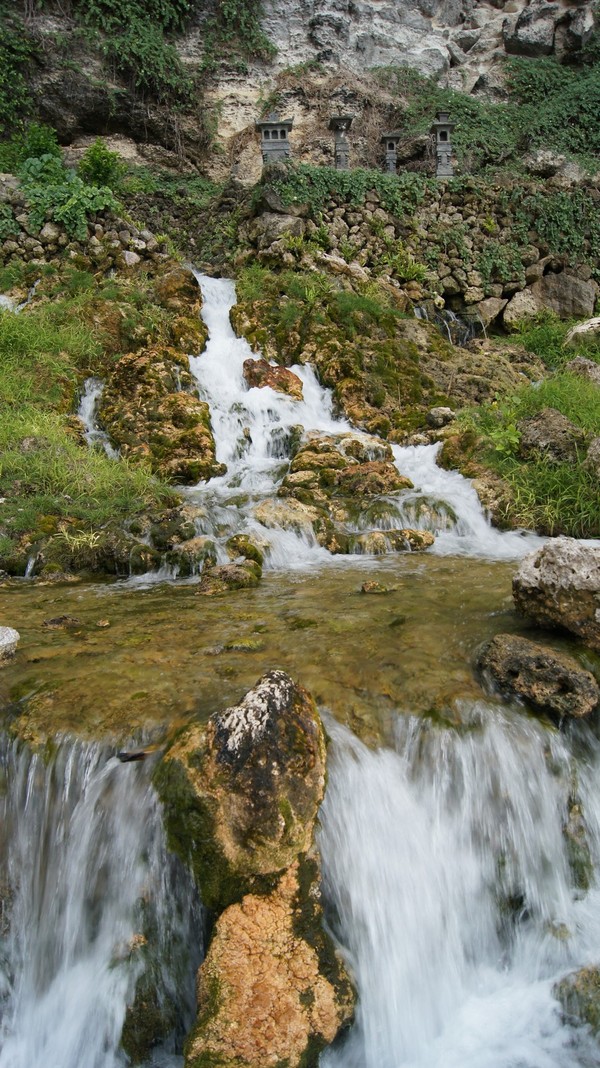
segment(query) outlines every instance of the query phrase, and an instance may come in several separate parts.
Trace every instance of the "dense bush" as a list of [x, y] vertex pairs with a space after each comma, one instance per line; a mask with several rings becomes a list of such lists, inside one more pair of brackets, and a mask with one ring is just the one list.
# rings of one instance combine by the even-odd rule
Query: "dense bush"
[[72, 171], [65, 168], [61, 157], [49, 154], [43, 156], [26, 160], [20, 169], [19, 173], [26, 198], [31, 224], [39, 230], [47, 219], [65, 226], [68, 236], [78, 240], [85, 240], [87, 233], [87, 222], [89, 215], [116, 208], [117, 204], [112, 192], [107, 186], [88, 185]]
[[16, 124], [31, 110], [32, 102], [27, 83], [26, 75], [28, 67], [37, 53], [37, 49], [33, 41], [20, 24], [13, 22], [8, 4], [1, 2], [0, 7], [0, 135], [4, 135], [13, 130]]
[[78, 175], [87, 184], [98, 186], [106, 186], [112, 189], [116, 188], [125, 172], [125, 168], [118, 154], [109, 150], [102, 139], [98, 138], [84, 153], [77, 168]]

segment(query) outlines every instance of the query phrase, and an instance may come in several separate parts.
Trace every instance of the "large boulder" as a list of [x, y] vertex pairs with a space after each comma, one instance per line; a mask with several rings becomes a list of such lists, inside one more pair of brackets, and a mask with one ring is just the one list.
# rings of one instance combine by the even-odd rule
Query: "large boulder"
[[503, 35], [505, 48], [508, 54], [531, 57], [538, 57], [548, 55], [553, 51], [556, 22], [562, 12], [558, 4], [547, 3], [543, 0], [532, 0], [531, 5], [523, 9], [515, 20], [507, 19], [503, 27]]
[[550, 310], [561, 318], [567, 319], [572, 318], [587, 319], [592, 316], [598, 293], [598, 284], [594, 281], [581, 278], [575, 271], [566, 269], [558, 271], [549, 271], [536, 281], [514, 295], [504, 310], [503, 323], [509, 329], [515, 328], [520, 322], [534, 317], [544, 310]]
[[485, 644], [478, 654], [477, 666], [484, 675], [491, 679], [504, 695], [525, 700], [535, 711], [561, 719], [565, 716], [581, 717], [589, 714], [599, 707], [600, 699], [600, 689], [594, 677], [590, 672], [583, 670], [574, 658], [547, 648], [525, 638], [508, 634], [499, 634]]
[[212, 716], [206, 724], [191, 723], [172, 743], [158, 769], [156, 781], [165, 809], [165, 820], [170, 843], [181, 856], [190, 861], [205, 905], [216, 910], [240, 900], [246, 892], [272, 890], [280, 874], [311, 847], [315, 821], [325, 788], [325, 734], [312, 697], [283, 672], [275, 670], [265, 674], [239, 704]]
[[[217, 922], [209, 950], [198, 976], [199, 1018], [187, 1044], [186, 1068], [272, 1068], [284, 1064], [292, 1068], [317, 1066], [320, 1051], [335, 1038], [340, 1028], [352, 1018], [354, 994], [340, 961], [323, 930], [315, 865], [308, 861], [301, 866], [295, 863], [281, 878], [276, 888], [268, 896], [248, 895], [225, 911]], [[307, 883], [312, 888], [309, 894], [301, 887]]]
[[524, 459], [540, 456], [553, 463], [575, 462], [578, 457], [578, 449], [583, 446], [586, 434], [558, 410], [551, 408], [544, 408], [538, 413], [519, 422], [518, 427], [520, 434], [519, 454]]
[[600, 651], [600, 548], [583, 544], [574, 539], [562, 537], [549, 542], [539, 550], [525, 557], [513, 581], [513, 596], [517, 609], [541, 626], [562, 628], [576, 635], [594, 649]]
[[320, 1052], [352, 1016], [354, 996], [345, 968], [324, 928], [320, 891], [320, 869], [313, 841], [319, 806], [324, 796], [326, 769], [326, 737], [312, 697], [282, 671], [274, 670], [263, 676], [238, 704], [212, 716], [206, 724], [191, 723], [173, 740], [155, 774], [155, 783], [162, 798], [169, 845], [190, 864], [204, 904], [219, 914], [205, 959], [198, 973], [198, 1017], [186, 1044], [185, 1068], [317, 1068]]

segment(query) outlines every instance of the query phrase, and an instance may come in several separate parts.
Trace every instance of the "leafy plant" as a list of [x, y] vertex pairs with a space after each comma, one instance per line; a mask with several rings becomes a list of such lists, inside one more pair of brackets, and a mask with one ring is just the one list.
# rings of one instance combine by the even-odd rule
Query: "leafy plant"
[[125, 168], [118, 154], [108, 149], [105, 143], [100, 137], [85, 151], [78, 165], [77, 170], [78, 175], [86, 184], [98, 186], [106, 186], [112, 189], [116, 188], [125, 171]]
[[27, 71], [38, 50], [31, 36], [23, 30], [22, 25], [13, 20], [10, 10], [4, 2], [0, 4], [0, 135], [5, 135], [13, 129], [31, 109], [32, 101], [27, 82]]
[[310, 206], [314, 215], [319, 218], [323, 206], [330, 198], [335, 197], [349, 204], [363, 204], [372, 190], [378, 195], [384, 208], [399, 217], [403, 217], [422, 201], [426, 190], [433, 183], [422, 175], [405, 172], [395, 176], [368, 169], [358, 168], [347, 171], [340, 171], [330, 167], [317, 167], [307, 164], [289, 165], [284, 176], [271, 179], [271, 185], [286, 204], [305, 203]]

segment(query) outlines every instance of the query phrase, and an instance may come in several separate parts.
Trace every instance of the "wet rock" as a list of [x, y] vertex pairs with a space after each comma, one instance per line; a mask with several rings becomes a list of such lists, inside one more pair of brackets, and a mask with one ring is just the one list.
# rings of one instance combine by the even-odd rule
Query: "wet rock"
[[253, 560], [246, 560], [240, 564], [235, 563], [205, 568], [197, 592], [202, 595], [209, 596], [221, 594], [233, 590], [247, 589], [256, 587], [259, 583], [262, 572], [261, 567]]
[[254, 561], [262, 568], [264, 556], [261, 550], [247, 534], [238, 534], [229, 538], [225, 545], [228, 553], [232, 558], [241, 557]]
[[563, 835], [565, 839], [568, 859], [574, 885], [578, 890], [587, 891], [593, 883], [594, 877], [594, 865], [591, 853], [587, 827], [583, 813], [581, 803], [575, 792], [572, 792], [568, 800], [567, 818], [563, 826]]
[[576, 461], [578, 457], [578, 450], [585, 442], [585, 433], [558, 410], [550, 408], [544, 408], [537, 414], [521, 421], [517, 427], [520, 433], [519, 455], [524, 459], [542, 456], [550, 462], [557, 463]]
[[362, 584], [360, 591], [361, 593], [371, 595], [385, 595], [393, 591], [398, 587], [388, 586], [374, 580], [368, 580]]
[[208, 536], [200, 535], [194, 537], [175, 546], [166, 554], [166, 563], [178, 568], [179, 576], [184, 577], [200, 573], [205, 567], [212, 568], [216, 565], [216, 547], [214, 541]]
[[537, 712], [561, 719], [565, 716], [580, 717], [588, 715], [597, 709], [600, 702], [600, 689], [594, 677], [590, 672], [583, 670], [574, 658], [515, 635], [501, 634], [496, 636], [484, 646], [478, 655], [477, 666], [484, 675], [492, 679], [504, 695], [517, 697], [524, 700]]
[[278, 392], [286, 394], [298, 400], [302, 399], [303, 393], [302, 380], [289, 369], [269, 364], [267, 360], [248, 359], [244, 362], [243, 369], [244, 377], [249, 387], [263, 387], [267, 386]]
[[254, 517], [267, 528], [278, 528], [294, 531], [301, 534], [309, 535], [313, 533], [315, 523], [322, 518], [318, 509], [292, 499], [281, 500], [275, 499], [266, 499], [254, 508]]
[[0, 668], [14, 657], [20, 639], [20, 635], [18, 631], [10, 627], [2, 626], [0, 629]]
[[316, 1068], [320, 1051], [334, 1039], [342, 1026], [351, 1020], [353, 1012], [353, 991], [338, 959], [322, 930], [317, 878], [306, 865], [293, 864], [269, 896], [248, 895], [220, 915], [211, 944], [198, 976], [199, 1021], [187, 1044], [186, 1068], [209, 1065], [263, 1068], [267, 1065], [287, 1064], [290, 1068]]
[[281, 670], [266, 673], [238, 704], [212, 716], [207, 724], [192, 723], [179, 734], [166, 753], [156, 773], [156, 783], [165, 808], [165, 819], [170, 842], [180, 856], [190, 861], [206, 907], [222, 909], [251, 891], [269, 892], [276, 885], [280, 874], [310, 849], [315, 821], [325, 788], [325, 734], [313, 701], [309, 694]]
[[154, 471], [173, 483], [191, 484], [225, 473], [224, 465], [217, 463], [208, 405], [195, 396], [187, 358], [180, 352], [167, 346], [157, 346], [126, 355], [119, 360], [104, 389], [99, 417], [124, 458], [149, 464]]
[[81, 622], [78, 618], [67, 615], [62, 615], [44, 620], [42, 626], [47, 629], [70, 629], [82, 626]]
[[595, 1035], [600, 1034], [600, 968], [593, 966], [588, 966], [568, 975], [553, 987], [553, 995], [559, 1001], [568, 1020], [581, 1024], [587, 1024]]
[[403, 489], [412, 488], [412, 481], [400, 474], [392, 462], [372, 461], [371, 462], [350, 466], [336, 473], [335, 478], [335, 485], [340, 493], [350, 496], [369, 496], [392, 493]]
[[136, 984], [133, 1001], [127, 1005], [121, 1038], [121, 1044], [132, 1065], [140, 1065], [148, 1060], [153, 1049], [162, 1042], [173, 1030], [177, 1021], [177, 1010], [173, 1002], [159, 997], [156, 980], [151, 971], [146, 970]]
[[600, 548], [582, 544], [574, 539], [561, 537], [553, 540], [534, 553], [526, 556], [513, 580], [513, 596], [517, 609], [541, 626], [558, 627], [574, 633], [595, 650], [600, 651]]

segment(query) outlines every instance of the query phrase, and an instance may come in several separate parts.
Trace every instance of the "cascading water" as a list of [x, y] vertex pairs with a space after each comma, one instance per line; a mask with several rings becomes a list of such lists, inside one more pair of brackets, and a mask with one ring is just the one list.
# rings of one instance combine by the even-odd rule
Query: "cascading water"
[[187, 873], [166, 850], [157, 798], [150, 783], [149, 768], [142, 762], [122, 764], [100, 745], [63, 741], [54, 752], [34, 753], [3, 737], [0, 754], [2, 781], [0, 844], [0, 1067], [7, 1068], [116, 1068], [127, 1063], [120, 1044], [127, 1003], [132, 1003], [138, 979], [150, 973], [157, 992], [157, 1011], [165, 1009], [172, 1033], [152, 1064], [179, 1064], [170, 1054], [193, 1018], [194, 978], [201, 943], [199, 906]]
[[90, 447], [98, 447], [103, 448], [109, 458], [118, 459], [120, 454], [111, 444], [107, 434], [97, 426], [97, 413], [104, 386], [101, 380], [91, 376], [84, 383], [77, 414], [84, 426], [84, 436], [87, 443]]
[[[564, 830], [574, 779], [573, 749], [567, 738], [518, 712], [503, 711], [484, 702], [472, 707], [462, 730], [442, 729], [410, 717], [399, 720], [395, 750], [370, 751], [344, 728], [332, 723], [328, 790], [321, 816], [321, 846], [327, 895], [333, 905], [332, 921], [355, 975], [360, 999], [356, 1023], [345, 1044], [321, 1058], [325, 1068], [573, 1068], [600, 1064], [600, 1052], [585, 1030], [574, 1031], [565, 1024], [551, 990], [555, 981], [577, 967], [600, 961], [600, 891], [595, 884], [586, 894], [577, 889]], [[579, 742], [578, 785], [592, 861], [600, 862], [600, 747], [589, 731]]]
[[[304, 567], [332, 560], [311, 534], [263, 527], [253, 515], [254, 506], [264, 498], [274, 496], [287, 468], [291, 438], [298, 429], [340, 436], [353, 430], [348, 422], [334, 416], [331, 393], [320, 386], [310, 366], [294, 366], [292, 370], [302, 382], [303, 400], [297, 400], [267, 388], [248, 388], [243, 375], [244, 360], [256, 358], [245, 339], [236, 337], [229, 322], [229, 312], [236, 300], [234, 282], [197, 275], [203, 296], [202, 314], [210, 333], [206, 348], [200, 356], [190, 358], [190, 366], [201, 396], [209, 403], [218, 461], [227, 464], [227, 474], [191, 490], [189, 495], [207, 510], [206, 522], [199, 524], [199, 533], [214, 535], [220, 531], [230, 533], [242, 529], [256, 533], [268, 549], [268, 564], [272, 567]], [[520, 534], [502, 534], [491, 527], [470, 484], [456, 472], [445, 472], [434, 463], [438, 446], [393, 449], [396, 466], [414, 482], [416, 490], [387, 498], [378, 515], [369, 512], [368, 525], [372, 531], [405, 526], [431, 530], [438, 536], [433, 552], [487, 556], [496, 559], [516, 559], [539, 544], [539, 538]], [[349, 530], [364, 531], [367, 522], [363, 519]], [[370, 436], [354, 431], [369, 449]]]

